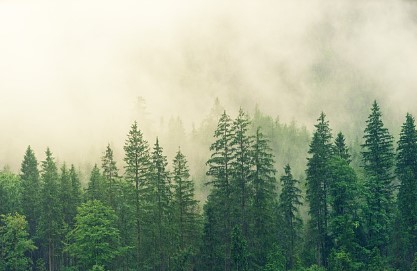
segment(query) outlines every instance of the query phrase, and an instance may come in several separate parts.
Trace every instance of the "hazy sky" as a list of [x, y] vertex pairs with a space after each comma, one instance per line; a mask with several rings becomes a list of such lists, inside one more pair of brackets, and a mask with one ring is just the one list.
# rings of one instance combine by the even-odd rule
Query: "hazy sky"
[[157, 124], [162, 117], [180, 116], [188, 127], [200, 121], [208, 112], [216, 96], [233, 112], [240, 106], [250, 110], [257, 104], [267, 113], [280, 116], [283, 121], [297, 120], [310, 127], [323, 109], [335, 127], [348, 129], [353, 125], [363, 124], [372, 99], [378, 99], [387, 113], [393, 114], [393, 119], [401, 121], [406, 110], [417, 114], [417, 15], [416, 1], [358, 1], [294, 0], [226, 1], [222, 0], [132, 1], [98, 1], [94, 0], [70, 1], [40, 1], [0, 0], [0, 165], [9, 164], [16, 170], [21, 160], [25, 149], [31, 143], [41, 160], [48, 144], [59, 159], [71, 162], [86, 162], [92, 156], [98, 158], [108, 141], [121, 146], [133, 119], [143, 119], [138, 108], [138, 96], [146, 100], [147, 118]]

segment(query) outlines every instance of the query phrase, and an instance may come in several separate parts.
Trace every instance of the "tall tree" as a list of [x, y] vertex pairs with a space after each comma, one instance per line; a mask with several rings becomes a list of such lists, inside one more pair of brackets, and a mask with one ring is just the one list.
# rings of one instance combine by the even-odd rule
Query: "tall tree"
[[329, 123], [326, 119], [324, 113], [321, 113], [318, 122], [315, 126], [316, 130], [313, 135], [313, 138], [310, 144], [309, 154], [312, 156], [308, 158], [306, 174], [307, 188], [307, 199], [309, 203], [309, 211], [311, 218], [312, 236], [315, 247], [317, 264], [323, 266], [327, 266], [327, 260], [330, 250], [330, 239], [328, 235], [329, 204], [328, 199], [329, 190], [328, 192], [329, 180], [330, 178], [328, 164], [333, 152], [332, 137]]
[[406, 254], [404, 258], [407, 268], [411, 265], [414, 255], [417, 251], [417, 134], [414, 117], [410, 114], [407, 113], [405, 122], [403, 123], [398, 143], [396, 165], [396, 173], [400, 183], [397, 201], [400, 218], [402, 239], [404, 240], [401, 245], [406, 250]]
[[195, 198], [194, 191], [195, 191], [193, 182], [190, 178], [189, 170], [186, 158], [182, 152], [179, 149], [173, 161], [173, 199], [174, 219], [176, 227], [176, 235], [178, 239], [179, 246], [177, 254], [183, 260], [176, 265], [182, 267], [177, 270], [188, 270], [192, 267], [191, 256], [196, 252], [198, 245], [198, 240], [200, 239], [199, 228], [199, 215], [198, 202]]
[[56, 254], [60, 244], [60, 232], [62, 224], [61, 203], [59, 197], [56, 195], [59, 195], [58, 174], [57, 167], [51, 152], [49, 148], [46, 149], [46, 157], [41, 166], [41, 175], [42, 185], [40, 195], [40, 220], [38, 229], [39, 231], [39, 235], [44, 242], [42, 247], [44, 256], [47, 258], [48, 271], [52, 271], [57, 269]]
[[339, 132], [336, 137], [335, 142], [334, 154], [340, 157], [345, 160], [349, 165], [351, 161], [351, 156], [349, 153], [349, 148], [346, 146], [345, 139], [344, 135], [340, 132]]
[[367, 121], [367, 125], [364, 131], [364, 144], [362, 144], [363, 167], [366, 175], [365, 182], [365, 189], [367, 205], [366, 211], [368, 243], [370, 248], [378, 248], [382, 255], [386, 256], [391, 218], [393, 203], [393, 193], [394, 189], [393, 182], [393, 165], [394, 161], [393, 144], [393, 138], [389, 133], [387, 128], [383, 127], [382, 116], [379, 105], [374, 101]]
[[300, 217], [298, 209], [301, 204], [301, 190], [297, 187], [298, 181], [293, 178], [290, 165], [288, 164], [284, 167], [285, 175], [281, 176], [282, 191], [280, 195], [280, 203], [279, 201], [280, 212], [282, 215], [283, 223], [281, 231], [281, 235], [283, 235], [283, 242], [282, 247], [286, 247], [285, 258], [286, 265], [285, 266], [286, 270], [290, 270], [294, 268], [296, 263], [296, 249], [299, 242], [300, 232], [302, 225], [302, 221]]
[[[362, 255], [362, 250], [356, 238], [357, 229], [360, 223], [357, 215], [359, 202], [357, 198], [359, 190], [358, 185], [358, 180], [355, 171], [349, 166], [348, 161], [337, 154], [331, 160], [329, 164], [331, 175], [331, 181], [329, 187], [329, 201], [331, 208], [329, 220], [329, 228], [331, 233], [332, 243], [334, 250], [330, 257], [332, 260], [332, 270], [337, 270], [336, 266], [352, 266], [358, 262]], [[354, 269], [345, 269], [349, 271]]]
[[17, 213], [13, 215], [9, 214], [0, 216], [0, 270], [21, 271], [29, 270], [33, 260], [26, 256], [28, 252], [34, 251], [36, 247], [31, 239], [29, 239], [29, 234], [27, 230], [28, 223], [23, 215]]
[[149, 174], [150, 157], [149, 156], [149, 147], [147, 141], [143, 137], [142, 132], [138, 128], [136, 121], [132, 125], [127, 137], [124, 147], [125, 155], [124, 159], [125, 163], [125, 175], [126, 179], [133, 183], [135, 187], [135, 203], [134, 203], [136, 214], [136, 234], [137, 264], [141, 264], [141, 203], [140, 198], [145, 187]]
[[72, 227], [74, 223], [74, 219], [77, 211], [77, 207], [81, 204], [82, 200], [82, 189], [80, 179], [74, 165], [72, 164], [69, 171], [69, 176], [71, 184], [71, 193], [70, 197], [71, 203], [71, 207], [69, 211], [69, 217], [71, 217], [72, 218], [69, 224]]
[[31, 237], [35, 236], [38, 221], [39, 213], [39, 200], [40, 184], [38, 167], [38, 163], [34, 153], [29, 145], [25, 153], [24, 158], [21, 165], [21, 171], [20, 178], [21, 176], [22, 196], [22, 203], [23, 213], [26, 217], [29, 227], [29, 233]]
[[118, 177], [118, 169], [116, 165], [116, 162], [113, 157], [113, 151], [110, 146], [110, 144], [108, 144], [106, 148], [105, 152], [102, 158], [102, 163], [103, 175], [105, 179], [106, 189], [106, 194], [108, 198], [109, 204], [114, 210], [116, 205], [115, 200], [115, 193], [117, 188], [115, 186], [115, 182]]
[[168, 170], [166, 170], [167, 162], [166, 156], [163, 155], [163, 150], [159, 143], [158, 137], [151, 153], [150, 176], [150, 182], [149, 186], [150, 190], [150, 198], [152, 219], [150, 224], [153, 234], [155, 242], [153, 248], [155, 251], [155, 258], [154, 265], [157, 270], [167, 270], [168, 268], [170, 248], [171, 230], [170, 220], [171, 208], [171, 187]]
[[103, 177], [97, 165], [98, 164], [95, 164], [90, 174], [90, 178], [88, 184], [86, 194], [86, 198], [89, 200], [103, 200], [104, 197], [105, 199], [104, 190]]
[[233, 151], [232, 142], [233, 138], [232, 127], [232, 120], [225, 111], [221, 116], [214, 134], [215, 142], [210, 146], [211, 158], [207, 161], [208, 169], [207, 174], [210, 178], [208, 184], [213, 187], [207, 201], [207, 205], [211, 207], [205, 209], [206, 223], [216, 223], [214, 224], [205, 224], [205, 228], [203, 240], [204, 244], [204, 253], [211, 255], [217, 255], [217, 257], [208, 257], [205, 265], [212, 268], [223, 266], [222, 269], [226, 271], [231, 270], [231, 235], [232, 231], [231, 218], [231, 184], [232, 178], [231, 165], [233, 157]]
[[252, 200], [251, 196], [253, 195], [252, 190], [251, 176], [252, 174], [252, 146], [253, 138], [248, 135], [248, 131], [250, 123], [249, 118], [241, 108], [237, 117], [233, 122], [232, 129], [234, 136], [231, 142], [232, 146], [234, 146], [233, 159], [231, 164], [231, 168], [233, 176], [232, 181], [232, 189], [231, 193], [233, 205], [233, 216], [234, 222], [240, 225], [243, 237], [244, 238], [249, 238], [249, 219], [248, 208]]
[[258, 269], [266, 266], [268, 254], [271, 250], [275, 239], [274, 236], [274, 209], [277, 196], [276, 191], [276, 182], [274, 164], [274, 159], [271, 148], [269, 146], [269, 141], [263, 134], [260, 128], [258, 127], [252, 148], [252, 157], [254, 169], [252, 173], [253, 193], [253, 202], [251, 208], [251, 214], [253, 226], [251, 242], [249, 245], [251, 246], [254, 254], [254, 264]]

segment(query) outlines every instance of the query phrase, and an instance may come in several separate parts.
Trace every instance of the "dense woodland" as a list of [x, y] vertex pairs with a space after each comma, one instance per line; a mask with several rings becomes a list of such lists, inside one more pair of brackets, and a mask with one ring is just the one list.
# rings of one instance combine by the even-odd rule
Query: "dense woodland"
[[[375, 101], [371, 107], [360, 143], [348, 145], [342, 132], [334, 133], [324, 113], [319, 115], [312, 135], [294, 125], [284, 125], [257, 110], [251, 117], [241, 109], [234, 119], [226, 111], [215, 109], [216, 123], [204, 123], [198, 131], [193, 131], [193, 140], [207, 145], [206, 151], [191, 155], [193, 159], [188, 161], [185, 150], [191, 150], [186, 146], [176, 147], [174, 158], [169, 162], [163, 148], [164, 142], [158, 139], [151, 143], [145, 139], [139, 123], [133, 122], [126, 136], [123, 161], [116, 161], [111, 144], [104, 148], [101, 163], [92, 167], [87, 183], [82, 182], [79, 170], [73, 165], [57, 164], [51, 149], [46, 149], [45, 159], [39, 162], [30, 146], [26, 150], [18, 175], [5, 168], [0, 174], [0, 270], [188, 270], [227, 271], [262, 270], [267, 271], [290, 270], [417, 270], [417, 132], [413, 116], [407, 113], [397, 141], [384, 125], [379, 105]], [[190, 166], [196, 167], [200, 168], [191, 177]], [[212, 134], [208, 143], [202, 135]]]

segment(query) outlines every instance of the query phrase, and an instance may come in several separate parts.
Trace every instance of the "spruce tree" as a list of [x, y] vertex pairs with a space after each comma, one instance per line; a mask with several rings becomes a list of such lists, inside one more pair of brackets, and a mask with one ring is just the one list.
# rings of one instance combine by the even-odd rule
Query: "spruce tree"
[[393, 164], [394, 160], [393, 145], [393, 138], [383, 124], [382, 117], [379, 106], [375, 100], [372, 106], [370, 114], [366, 122], [367, 126], [364, 131], [364, 144], [362, 144], [363, 167], [366, 175], [365, 182], [365, 190], [367, 206], [366, 207], [367, 233], [369, 249], [378, 248], [382, 255], [386, 256], [388, 242], [389, 240], [389, 228], [393, 206], [393, 193], [394, 189], [393, 182]]
[[33, 238], [35, 235], [38, 222], [39, 215], [39, 202], [40, 184], [38, 167], [38, 163], [34, 153], [29, 145], [25, 153], [24, 158], [21, 165], [21, 171], [20, 178], [21, 176], [22, 196], [22, 203], [23, 213], [26, 217], [28, 224], [28, 228], [29, 235]]
[[[198, 243], [198, 239], [200, 238], [199, 229], [199, 223], [198, 202], [194, 196], [195, 190], [193, 181], [190, 178], [189, 170], [186, 158], [182, 152], [179, 149], [173, 161], [173, 204], [176, 228], [176, 234], [178, 237], [179, 249], [179, 253], [186, 257], [185, 265], [190, 262], [190, 255], [196, 251]], [[184, 255], [187, 251], [189, 255]]]
[[248, 135], [248, 131], [250, 123], [249, 118], [241, 108], [237, 117], [233, 122], [232, 129], [233, 137], [231, 144], [233, 147], [233, 159], [231, 165], [231, 169], [233, 176], [231, 184], [232, 184], [231, 194], [233, 206], [232, 215], [233, 223], [239, 224], [244, 238], [249, 238], [249, 221], [250, 219], [248, 210], [252, 199], [252, 185], [251, 180], [252, 170], [252, 159], [251, 155], [253, 138]]
[[89, 182], [88, 183], [87, 187], [86, 196], [87, 200], [99, 200], [101, 201], [105, 198], [104, 191], [103, 177], [97, 165], [98, 164], [95, 164], [90, 174]]
[[286, 264], [285, 266], [286, 270], [290, 270], [294, 268], [296, 263], [297, 245], [299, 242], [300, 232], [302, 224], [298, 209], [301, 204], [301, 190], [297, 186], [299, 182], [293, 178], [290, 165], [288, 164], [284, 167], [285, 175], [281, 176], [282, 191], [280, 195], [279, 207], [283, 222], [281, 229], [281, 234], [283, 237], [282, 247], [287, 248], [284, 254]]
[[56, 259], [57, 254], [60, 244], [60, 232], [62, 225], [62, 221], [61, 202], [59, 198], [59, 189], [58, 180], [59, 178], [56, 164], [49, 148], [47, 148], [45, 161], [42, 161], [41, 168], [41, 177], [42, 183], [40, 195], [40, 216], [39, 221], [38, 234], [43, 241], [42, 251], [44, 256], [47, 260], [48, 271], [58, 270]]
[[402, 127], [398, 143], [396, 165], [396, 173], [400, 183], [397, 201], [400, 220], [401, 233], [403, 241], [401, 247], [406, 250], [405, 261], [406, 266], [410, 266], [413, 260], [413, 256], [417, 250], [417, 134], [414, 117], [410, 114], [406, 114], [406, 119]]
[[135, 209], [136, 227], [136, 261], [139, 266], [142, 262], [141, 255], [141, 228], [142, 224], [141, 203], [141, 198], [146, 187], [146, 183], [149, 176], [149, 166], [150, 162], [149, 151], [149, 147], [147, 142], [143, 137], [142, 133], [138, 128], [136, 120], [132, 125], [126, 139], [124, 147], [125, 155], [124, 159], [125, 163], [125, 178], [129, 181], [134, 184], [135, 194], [135, 199], [134, 203]]
[[118, 169], [116, 165], [116, 162], [113, 157], [113, 151], [110, 146], [110, 144], [108, 144], [106, 148], [105, 152], [102, 158], [102, 167], [104, 179], [105, 179], [106, 195], [108, 198], [108, 202], [110, 206], [111, 206], [114, 210], [116, 205], [115, 198], [115, 194], [117, 190], [115, 186], [116, 180], [118, 177]]
[[330, 252], [330, 239], [328, 233], [329, 205], [328, 198], [329, 194], [328, 187], [330, 178], [328, 164], [333, 152], [332, 138], [331, 131], [329, 127], [329, 123], [326, 119], [324, 113], [321, 113], [318, 122], [315, 126], [316, 130], [313, 135], [313, 138], [310, 144], [309, 154], [312, 156], [308, 158], [306, 174], [307, 188], [307, 199], [309, 203], [309, 211], [311, 219], [312, 235], [313, 242], [315, 247], [317, 264], [323, 266], [327, 266], [327, 259]]
[[231, 212], [232, 208], [231, 203], [231, 185], [232, 177], [231, 166], [234, 152], [232, 145], [233, 136], [232, 129], [232, 119], [224, 112], [221, 116], [214, 134], [215, 142], [210, 146], [211, 158], [207, 161], [208, 169], [207, 174], [210, 179], [207, 184], [212, 185], [212, 189], [207, 201], [208, 208], [205, 209], [206, 213], [205, 228], [203, 239], [204, 253], [212, 256], [206, 258], [207, 262], [204, 264], [212, 268], [218, 268], [213, 270], [222, 269], [228, 271], [231, 267], [231, 237], [232, 229]]
[[168, 264], [169, 260], [170, 246], [171, 245], [170, 238], [172, 238], [171, 233], [170, 217], [172, 209], [171, 208], [171, 187], [168, 170], [166, 170], [167, 162], [166, 156], [163, 155], [163, 150], [159, 143], [158, 137], [151, 154], [149, 193], [149, 199], [151, 210], [150, 230], [154, 237], [155, 242], [152, 247], [156, 254], [151, 256], [155, 257], [153, 265], [158, 270], [166, 270], [169, 268]]
[[349, 150], [347, 146], [346, 147], [345, 139], [344, 135], [340, 132], [339, 132], [336, 137], [335, 142], [334, 154], [340, 157], [345, 160], [349, 165], [351, 161], [351, 155], [349, 154]]
[[272, 248], [274, 241], [274, 205], [276, 201], [276, 184], [274, 164], [274, 159], [271, 148], [269, 146], [269, 141], [263, 134], [260, 128], [258, 127], [252, 148], [252, 155], [251, 153], [254, 168], [252, 172], [253, 194], [253, 201], [251, 209], [251, 214], [253, 226], [252, 235], [252, 240], [250, 244], [252, 248], [255, 260], [254, 261], [255, 266], [262, 267], [266, 265], [268, 254]]
[[[73, 218], [75, 217], [77, 211], [77, 207], [81, 204], [82, 200], [82, 189], [80, 180], [75, 168], [76, 167], [72, 164], [69, 171], [69, 176], [71, 184], [71, 208], [69, 211], [69, 216]], [[70, 225], [72, 228], [74, 222], [72, 218], [72, 222], [71, 220]]]

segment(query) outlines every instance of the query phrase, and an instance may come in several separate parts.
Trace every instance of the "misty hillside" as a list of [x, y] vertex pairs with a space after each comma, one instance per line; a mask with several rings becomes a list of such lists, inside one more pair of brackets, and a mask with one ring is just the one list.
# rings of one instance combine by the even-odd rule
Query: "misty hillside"
[[171, 1], [111, 0], [0, 0], [0, 271], [398, 271], [417, 271], [417, 131], [415, 123], [417, 112], [417, 2], [412, 0], [338, 0], [262, 0], [258, 1], [184, 0]]

